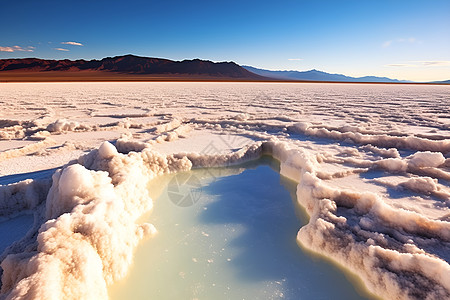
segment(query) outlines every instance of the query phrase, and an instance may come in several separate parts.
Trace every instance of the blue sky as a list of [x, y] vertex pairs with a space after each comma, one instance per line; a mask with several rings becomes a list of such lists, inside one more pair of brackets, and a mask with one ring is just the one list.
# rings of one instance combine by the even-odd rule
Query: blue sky
[[197, 58], [219, 61], [234, 61], [240, 64], [275, 70], [302, 70], [317, 69], [332, 73], [340, 73], [352, 76], [372, 75], [419, 81], [450, 80], [450, 0], [408, 1], [295, 1], [291, 0], [273, 1], [170, 1], [125, 1], [81, 0], [75, 1], [3, 0], [0, 4], [0, 58], [36, 57], [50, 59], [88, 59], [127, 54], [167, 58], [177, 60]]

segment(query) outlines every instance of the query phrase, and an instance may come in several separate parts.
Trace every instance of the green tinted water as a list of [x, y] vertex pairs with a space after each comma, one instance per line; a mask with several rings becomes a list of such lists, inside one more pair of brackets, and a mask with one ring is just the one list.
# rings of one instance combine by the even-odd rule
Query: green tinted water
[[127, 277], [109, 289], [110, 299], [312, 299], [367, 299], [369, 295], [363, 293], [361, 288], [356, 289], [357, 283], [351, 283], [341, 270], [329, 262], [303, 251], [296, 243], [297, 230], [307, 222], [307, 217], [302, 209], [296, 206], [296, 184], [279, 176], [277, 163], [268, 159], [263, 159], [242, 168], [232, 168], [197, 170], [172, 176], [164, 176], [153, 181], [149, 188], [155, 201], [153, 210], [144, 220], [153, 223], [158, 231], [157, 235], [138, 246], [133, 265]]

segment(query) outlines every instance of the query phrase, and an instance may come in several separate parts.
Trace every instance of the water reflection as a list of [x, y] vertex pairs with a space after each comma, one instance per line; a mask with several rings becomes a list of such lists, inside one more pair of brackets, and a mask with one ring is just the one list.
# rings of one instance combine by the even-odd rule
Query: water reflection
[[[110, 294], [112, 299], [213, 299], [332, 299], [338, 295], [340, 299], [367, 299], [367, 295], [360, 295], [341, 270], [329, 263], [303, 251], [296, 243], [297, 230], [308, 221], [304, 211], [296, 205], [295, 183], [279, 176], [279, 165], [272, 159], [264, 158], [242, 166], [227, 168], [226, 175], [219, 169], [210, 169], [207, 177], [204, 170], [193, 171], [188, 177], [194, 175], [203, 183], [201, 188], [193, 188], [202, 193], [200, 200], [191, 206], [177, 206], [170, 198], [168, 191], [163, 191], [155, 202], [155, 206], [147, 221], [153, 223], [159, 231], [157, 236], [139, 246], [133, 267], [128, 278], [110, 288]], [[166, 186], [174, 177], [163, 178]], [[190, 192], [184, 187], [180, 186], [178, 192]], [[161, 178], [157, 186], [162, 187]]]

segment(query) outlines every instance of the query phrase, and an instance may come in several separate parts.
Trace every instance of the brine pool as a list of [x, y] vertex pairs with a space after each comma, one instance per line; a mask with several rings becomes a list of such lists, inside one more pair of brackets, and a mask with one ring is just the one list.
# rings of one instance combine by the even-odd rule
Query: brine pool
[[2, 254], [5, 249], [14, 242], [19, 240], [27, 234], [27, 233], [32, 227], [34, 220], [33, 214], [28, 213], [4, 220], [0, 220], [0, 254]]
[[297, 231], [309, 221], [306, 212], [296, 204], [296, 183], [280, 176], [278, 163], [270, 158], [263, 158], [258, 161], [235, 167], [197, 170], [159, 177], [151, 182], [149, 189], [154, 202], [154, 209], [141, 220], [154, 224], [158, 231], [155, 236], [141, 243], [136, 250], [133, 264], [126, 278], [113, 284], [109, 289], [110, 299], [316, 299], [369, 299], [374, 297], [366, 292], [361, 282], [354, 276], [339, 268], [329, 261], [302, 249], [296, 242]]

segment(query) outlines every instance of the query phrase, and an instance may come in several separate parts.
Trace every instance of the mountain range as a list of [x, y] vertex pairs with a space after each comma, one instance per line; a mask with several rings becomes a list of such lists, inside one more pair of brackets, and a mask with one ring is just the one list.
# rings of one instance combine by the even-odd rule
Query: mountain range
[[233, 62], [222, 62], [216, 63], [209, 61], [196, 59], [192, 60], [174, 61], [166, 59], [157, 58], [141, 57], [133, 55], [125, 55], [123, 56], [109, 57], [99, 60], [47, 60], [34, 58], [16, 59], [4, 59], [0, 60], [0, 71], [43, 72], [58, 72], [63, 71], [67, 72], [86, 71], [112, 72], [121, 74], [164, 75], [172, 74], [190, 76], [199, 76], [219, 78], [249, 79], [262, 80], [261, 76], [250, 72]]
[[255, 68], [250, 66], [243, 66], [244, 68], [253, 73], [266, 77], [274, 78], [284, 80], [316, 81], [339, 82], [382, 82], [391, 83], [408, 82], [406, 81], [401, 81], [396, 79], [392, 79], [385, 77], [368, 76], [362, 77], [351, 77], [340, 74], [332, 74], [321, 71], [315, 69], [307, 71], [274, 71], [262, 69]]
[[[206, 60], [195, 59], [191, 60], [175, 61], [167, 59], [146, 57], [131, 55], [109, 57], [99, 60], [82, 60], [49, 60], [34, 58], [12, 59], [0, 59], [0, 81], [103, 81], [193, 81], [301, 81], [328, 82], [361, 82], [384, 83], [408, 83], [408, 81], [402, 81], [385, 77], [368, 76], [362, 77], [351, 77], [340, 74], [332, 74], [317, 70], [301, 71], [273, 71], [247, 66], [241, 66], [233, 62], [214, 62]], [[434, 83], [449, 84], [449, 80]]]

